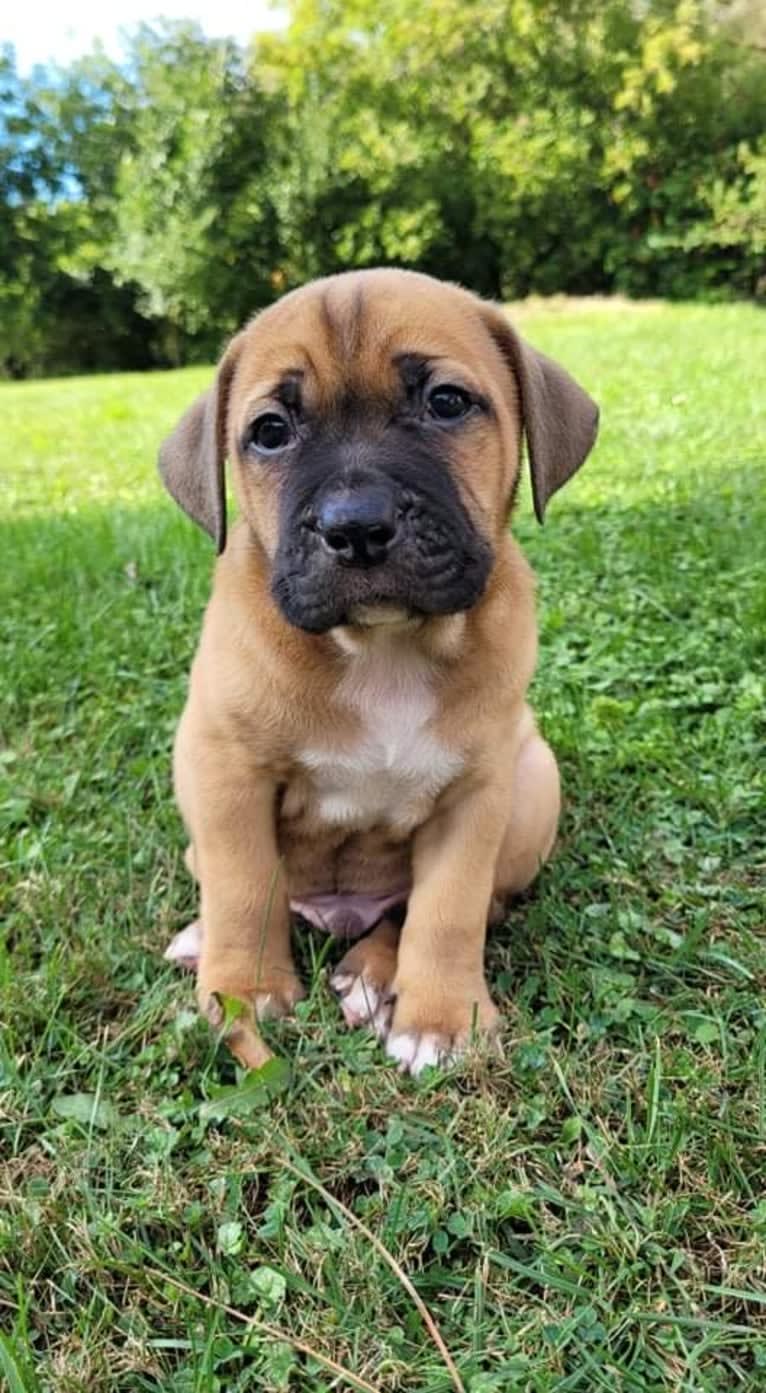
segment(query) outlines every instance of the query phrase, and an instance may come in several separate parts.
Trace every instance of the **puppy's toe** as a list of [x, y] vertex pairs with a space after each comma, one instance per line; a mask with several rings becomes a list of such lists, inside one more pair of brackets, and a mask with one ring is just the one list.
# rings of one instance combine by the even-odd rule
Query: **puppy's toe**
[[393, 998], [386, 988], [363, 972], [357, 974], [343, 971], [342, 964], [330, 979], [330, 986], [339, 1000], [346, 1024], [350, 1027], [368, 1026], [381, 1038], [387, 1033], [393, 1006]]
[[[240, 1013], [226, 1028], [226, 1043], [231, 1052], [246, 1069], [258, 1069], [272, 1057], [272, 1052], [261, 1037], [250, 1005], [243, 1000]], [[211, 1026], [216, 1030], [221, 1030], [225, 1023], [225, 1011], [223, 1001], [217, 993], [211, 993], [206, 1002], [200, 1002], [205, 1016]]]
[[401, 1072], [417, 1076], [428, 1066], [449, 1067], [455, 1063], [461, 1051], [448, 1036], [435, 1032], [403, 1032], [396, 1034], [390, 1034], [386, 1042], [386, 1052], [399, 1066]]
[[259, 1069], [269, 1060], [273, 1057], [273, 1053], [264, 1041], [257, 1030], [246, 1021], [238, 1021], [232, 1026], [227, 1034], [226, 1043], [231, 1052], [239, 1062], [247, 1069]]
[[439, 1032], [427, 1031], [420, 1034], [413, 1032], [390, 1033], [386, 1041], [386, 1054], [398, 1064], [400, 1072], [418, 1076], [426, 1067], [451, 1068], [476, 1048], [485, 1051], [495, 1058], [502, 1058], [503, 1050], [499, 1037], [493, 1031], [476, 1038], [466, 1031], [457, 1036], [449, 1036]]

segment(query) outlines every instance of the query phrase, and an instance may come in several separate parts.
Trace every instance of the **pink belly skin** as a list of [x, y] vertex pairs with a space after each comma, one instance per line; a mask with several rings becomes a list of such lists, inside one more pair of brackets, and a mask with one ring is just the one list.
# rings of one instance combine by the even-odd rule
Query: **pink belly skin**
[[[319, 929], [342, 940], [358, 939], [380, 921], [388, 910], [405, 902], [409, 890], [403, 889], [387, 895], [367, 895], [363, 893], [318, 893], [290, 901], [291, 909]], [[165, 958], [193, 970], [197, 969], [202, 938], [202, 924], [198, 919], [174, 936], [164, 953]]]
[[406, 889], [387, 895], [368, 895], [358, 892], [313, 894], [301, 899], [290, 899], [291, 908], [312, 924], [333, 936], [343, 939], [356, 939], [373, 927], [389, 909], [404, 902], [408, 893]]

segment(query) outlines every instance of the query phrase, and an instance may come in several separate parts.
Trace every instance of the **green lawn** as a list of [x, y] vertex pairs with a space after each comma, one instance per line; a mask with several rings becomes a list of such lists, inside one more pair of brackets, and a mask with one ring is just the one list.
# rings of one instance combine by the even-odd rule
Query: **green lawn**
[[[3, 527], [0, 757], [6, 947], [0, 959], [3, 1142], [0, 1181], [0, 1364], [11, 1390], [190, 1393], [358, 1388], [375, 1390], [574, 1393], [766, 1389], [766, 935], [763, 761], [766, 607], [766, 314], [751, 307], [602, 307], [524, 312], [523, 332], [572, 369], [603, 406], [599, 449], [537, 530], [525, 494], [517, 529], [540, 578], [541, 657], [533, 698], [561, 760], [567, 799], [559, 852], [534, 893], [492, 938], [488, 966], [507, 1024], [505, 1061], [403, 1081], [371, 1038], [346, 1033], [326, 985], [327, 944], [317, 935], [298, 949], [312, 990], [297, 1019], [268, 1029], [272, 1045], [293, 1067], [291, 1082], [274, 1100], [218, 1094], [237, 1079], [233, 1063], [195, 1016], [191, 981], [162, 963], [162, 948], [194, 906], [170, 784], [170, 746], [208, 586], [211, 548], [163, 495], [153, 467], [157, 443], [210, 373], [203, 370], [0, 386]], [[428, 1307], [459, 1374], [455, 1380], [401, 1273]]]

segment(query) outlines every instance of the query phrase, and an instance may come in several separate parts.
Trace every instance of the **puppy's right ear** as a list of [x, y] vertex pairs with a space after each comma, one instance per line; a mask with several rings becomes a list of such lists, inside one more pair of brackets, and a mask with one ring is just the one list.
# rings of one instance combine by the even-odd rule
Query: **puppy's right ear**
[[230, 388], [241, 350], [242, 335], [238, 335], [230, 344], [220, 364], [214, 385], [186, 411], [171, 434], [164, 440], [159, 453], [159, 470], [163, 481], [170, 494], [185, 512], [215, 540], [218, 555], [224, 550], [226, 542], [225, 463], [227, 448], [227, 422]]

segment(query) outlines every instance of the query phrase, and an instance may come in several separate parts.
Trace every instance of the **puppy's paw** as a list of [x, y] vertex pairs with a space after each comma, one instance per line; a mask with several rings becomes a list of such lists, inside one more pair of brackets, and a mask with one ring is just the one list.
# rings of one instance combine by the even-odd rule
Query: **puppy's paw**
[[394, 1001], [390, 986], [396, 967], [396, 949], [399, 930], [386, 923], [377, 928], [368, 938], [360, 940], [345, 955], [330, 977], [330, 985], [339, 1000], [346, 1024], [351, 1027], [365, 1026], [373, 1029], [380, 1039], [385, 1037], [389, 1027]]
[[250, 987], [236, 980], [226, 979], [224, 975], [213, 973], [200, 974], [198, 981], [198, 997], [201, 1008], [206, 1014], [210, 997], [217, 997], [242, 1001], [250, 1007], [256, 1020], [261, 1021], [278, 1019], [292, 1013], [297, 1002], [304, 998], [305, 992], [300, 981], [292, 969], [278, 969], [270, 971], [263, 970], [259, 973], [257, 989]]
[[[242, 971], [208, 966], [200, 973], [198, 989], [203, 1011], [207, 1009], [204, 1004], [211, 994], [237, 997], [251, 1003], [257, 1020], [275, 1019], [291, 1013], [296, 1003], [304, 997], [305, 992], [291, 964], [270, 966], [261, 965], [256, 990], [247, 985]], [[195, 920], [174, 936], [164, 953], [165, 958], [191, 970], [198, 971], [203, 944], [203, 933], [201, 921]]]
[[411, 987], [399, 993], [386, 1042], [386, 1054], [397, 1062], [401, 1071], [417, 1076], [427, 1066], [450, 1067], [464, 1055], [472, 1043], [488, 1039], [496, 1049], [500, 1016], [483, 984], [474, 991], [440, 995], [431, 990], [423, 991]]

